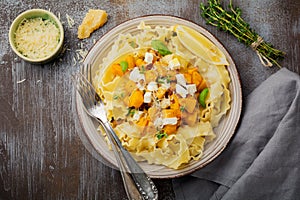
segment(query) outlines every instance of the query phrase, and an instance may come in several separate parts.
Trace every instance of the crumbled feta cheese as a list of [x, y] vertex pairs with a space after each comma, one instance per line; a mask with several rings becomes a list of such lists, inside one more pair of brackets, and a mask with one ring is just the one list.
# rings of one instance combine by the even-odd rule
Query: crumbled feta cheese
[[157, 91], [158, 89], [157, 82], [151, 81], [153, 82], [149, 82], [147, 86], [147, 90], [152, 91]]
[[193, 94], [197, 91], [196, 84], [188, 84], [186, 87], [188, 94], [193, 95], [195, 95]]
[[139, 81], [136, 85], [138, 89], [142, 91], [146, 89], [145, 88], [144, 82]]
[[163, 121], [163, 125], [173, 125], [177, 124], [177, 118], [175, 117], [171, 117], [173, 118], [164, 118]]
[[180, 69], [180, 63], [178, 59], [176, 58], [172, 59], [169, 63], [168, 68], [172, 70], [176, 69]]
[[143, 113], [142, 111], [135, 111], [134, 115], [133, 116], [133, 120], [139, 120], [141, 116]]
[[151, 92], [146, 92], [144, 95], [144, 103], [150, 103], [151, 101]]
[[181, 95], [181, 97], [185, 98], [188, 93], [186, 89], [180, 85], [178, 84], [176, 84], [176, 93], [180, 95]]
[[140, 80], [144, 80], [145, 82], [145, 75], [141, 73], [140, 72], [139, 68], [137, 67], [135, 67], [131, 72], [129, 76], [129, 79], [135, 82], [139, 82]]
[[145, 55], [144, 61], [147, 63], [152, 63], [153, 59], [153, 54], [148, 52], [146, 52]]
[[174, 75], [176, 76], [177, 83], [185, 87], [186, 86], [186, 82], [185, 78], [183, 74], [178, 74]]
[[155, 127], [160, 128], [163, 126], [163, 122], [162, 118], [156, 118], [153, 124], [154, 124]]
[[170, 106], [171, 102], [169, 98], [167, 99], [164, 98], [161, 102], [161, 108], [166, 108]]

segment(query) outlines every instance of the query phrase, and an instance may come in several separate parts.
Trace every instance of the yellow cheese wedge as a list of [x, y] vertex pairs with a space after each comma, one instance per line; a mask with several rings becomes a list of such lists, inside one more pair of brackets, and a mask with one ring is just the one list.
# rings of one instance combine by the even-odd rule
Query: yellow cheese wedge
[[92, 32], [96, 30], [102, 26], [107, 22], [107, 15], [106, 11], [102, 10], [98, 10], [90, 9], [84, 18], [81, 25], [78, 28], [78, 38], [81, 39], [88, 38]]

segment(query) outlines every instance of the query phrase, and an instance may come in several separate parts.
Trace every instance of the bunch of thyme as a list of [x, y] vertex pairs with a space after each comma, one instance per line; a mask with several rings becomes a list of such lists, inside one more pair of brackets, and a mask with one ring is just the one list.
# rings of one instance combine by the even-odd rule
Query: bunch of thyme
[[256, 52], [260, 59], [261, 63], [265, 66], [271, 67], [274, 64], [280, 67], [278, 61], [284, 58], [285, 53], [281, 51], [276, 49], [270, 44], [264, 41], [254, 30], [250, 28], [249, 24], [244, 21], [241, 16], [241, 9], [237, 7], [238, 8], [233, 8], [232, 2], [231, 0], [228, 6], [229, 10], [225, 10], [221, 5], [219, 0], [208, 0], [206, 5], [200, 2], [200, 8], [202, 11], [201, 16], [206, 20], [207, 24], [209, 24], [217, 27], [221, 30], [228, 32], [235, 36], [239, 42], [243, 43], [246, 45], [251, 47]]

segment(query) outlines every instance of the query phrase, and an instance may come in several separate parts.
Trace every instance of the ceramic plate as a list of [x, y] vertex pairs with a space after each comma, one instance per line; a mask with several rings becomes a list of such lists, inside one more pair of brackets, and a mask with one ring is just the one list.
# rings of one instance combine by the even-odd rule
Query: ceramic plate
[[[230, 75], [231, 81], [229, 88], [231, 93], [231, 109], [221, 121], [218, 127], [214, 129], [217, 136], [213, 141], [205, 146], [203, 157], [197, 161], [191, 161], [185, 168], [177, 170], [172, 169], [162, 166], [154, 165], [150, 165], [145, 162], [140, 162], [140, 165], [149, 176], [153, 178], [172, 178], [186, 175], [193, 172], [198, 169], [203, 167], [213, 160], [224, 150], [234, 133], [240, 117], [242, 104], [242, 97], [241, 86], [238, 73], [235, 65], [230, 55], [218, 40], [204, 28], [192, 22], [177, 17], [169, 16], [156, 15], [152, 16], [144, 16], [127, 21], [117, 26], [104, 35], [91, 49], [87, 55], [84, 64], [93, 63], [93, 74], [97, 69], [97, 67], [107, 55], [110, 50], [113, 43], [115, 41], [119, 34], [129, 33], [133, 34], [138, 31], [137, 27], [141, 21], [144, 21], [146, 25], [155, 26], [159, 25], [168, 27], [177, 24], [184, 25], [196, 30], [204, 35], [223, 51], [226, 56], [229, 63], [228, 70]], [[85, 112], [79, 94], [76, 94], [76, 104], [79, 118], [87, 139], [84, 143], [87, 149], [92, 149], [96, 158], [107, 163], [111, 166], [117, 166], [116, 160], [112, 151], [110, 151], [104, 139], [99, 131], [97, 131], [98, 125]]]

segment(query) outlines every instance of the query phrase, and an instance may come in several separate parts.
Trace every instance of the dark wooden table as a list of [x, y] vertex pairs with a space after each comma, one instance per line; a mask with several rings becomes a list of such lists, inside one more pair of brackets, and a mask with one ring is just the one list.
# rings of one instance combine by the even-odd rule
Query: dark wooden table
[[[127, 199], [119, 172], [108, 167], [94, 157], [81, 140], [83, 133], [76, 112], [73, 86], [70, 80], [70, 75], [79, 69], [79, 65], [74, 63], [83, 58], [77, 57], [77, 50], [81, 48], [87, 50], [91, 48], [94, 41], [99, 39], [102, 35], [115, 26], [131, 18], [143, 15], [156, 14], [165, 14], [178, 16], [192, 21], [206, 28], [222, 42], [234, 59], [242, 81], [243, 96], [246, 96], [263, 81], [278, 70], [278, 68], [265, 68], [261, 65], [257, 56], [252, 50], [237, 42], [235, 38], [206, 24], [200, 16], [199, 3], [202, 1], [192, 0], [174, 0], [166, 1], [154, 0], [150, 1], [142, 0], [55, 0], [51, 1], [43, 0], [0, 0], [0, 34], [1, 38], [0, 55], [0, 180], [0, 199], [123, 199]], [[67, 49], [63, 55], [54, 62], [44, 65], [34, 65], [24, 62], [13, 53], [8, 43], [8, 32], [13, 19], [21, 12], [31, 8], [41, 8], [49, 10], [60, 16], [65, 28], [65, 45]], [[243, 16], [260, 35], [267, 41], [286, 52], [286, 56], [281, 65], [299, 74], [300, 52], [300, 0], [262, 0], [258, 1], [240, 0], [234, 0], [234, 5], [239, 6], [243, 11]], [[98, 8], [106, 10], [110, 16], [106, 25], [92, 34], [91, 38], [81, 41], [77, 39], [77, 28], [89, 8]], [[154, 180], [159, 190], [160, 199], [175, 199], [172, 187], [171, 180]], [[74, 27], [69, 27], [66, 14], [75, 20]]]

